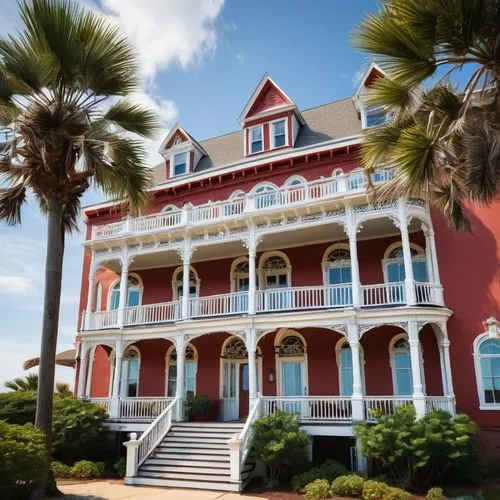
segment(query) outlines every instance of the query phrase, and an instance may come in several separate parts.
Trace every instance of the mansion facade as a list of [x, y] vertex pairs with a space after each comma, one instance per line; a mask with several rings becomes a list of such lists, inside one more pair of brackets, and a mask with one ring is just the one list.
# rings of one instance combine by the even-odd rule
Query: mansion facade
[[[127, 483], [240, 490], [254, 471], [250, 453], [253, 420], [277, 409], [298, 413], [303, 428], [312, 436], [311, 456], [318, 461], [332, 455], [356, 471], [366, 468], [354, 437], [353, 422], [370, 418], [370, 409], [391, 413], [398, 404], [414, 404], [418, 417], [433, 409], [467, 413], [481, 426], [484, 453], [500, 454], [500, 368], [499, 285], [500, 205], [470, 208], [473, 234], [456, 234], [423, 198], [376, 200], [374, 191], [393, 176], [391, 165], [384, 165], [368, 179], [358, 160], [363, 129], [385, 122], [384, 112], [364, 105], [362, 96], [383, 72], [372, 63], [352, 97], [304, 111], [266, 74], [240, 115], [241, 130], [199, 142], [177, 123], [159, 149], [165, 161], [153, 169], [155, 181], [148, 213], [134, 218], [121, 213], [112, 202], [87, 207], [84, 211], [87, 227], [80, 307], [76, 388], [79, 397], [86, 397], [108, 410], [110, 430], [127, 433]], [[185, 402], [202, 395], [209, 399], [201, 422], [186, 422]]]

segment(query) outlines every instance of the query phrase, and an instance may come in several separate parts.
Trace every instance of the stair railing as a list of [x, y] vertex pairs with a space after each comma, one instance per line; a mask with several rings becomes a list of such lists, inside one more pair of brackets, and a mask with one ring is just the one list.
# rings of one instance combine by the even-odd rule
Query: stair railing
[[230, 478], [232, 482], [239, 482], [241, 479], [241, 472], [252, 446], [253, 434], [252, 424], [261, 416], [262, 410], [262, 400], [259, 393], [250, 411], [243, 428], [240, 434], [236, 434], [227, 442], [230, 449]]
[[176, 415], [177, 404], [181, 404], [181, 398], [176, 397], [160, 414], [151, 424], [145, 432], [137, 439], [137, 433], [131, 433], [129, 441], [123, 444], [127, 447], [126, 470], [126, 477], [134, 477], [137, 473], [138, 469], [155, 448], [158, 446], [169, 431], [171, 427], [173, 416]]

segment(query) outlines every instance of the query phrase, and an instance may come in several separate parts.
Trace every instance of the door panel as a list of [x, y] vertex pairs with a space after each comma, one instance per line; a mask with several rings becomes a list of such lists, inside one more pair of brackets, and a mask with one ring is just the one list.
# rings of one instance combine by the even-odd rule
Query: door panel
[[244, 419], [248, 416], [249, 408], [249, 368], [248, 363], [241, 363], [239, 369], [239, 415], [240, 419]]
[[238, 368], [238, 364], [230, 361], [225, 361], [223, 365], [223, 420], [228, 421], [233, 420], [237, 420], [239, 417], [238, 394], [237, 393], [239, 373]]

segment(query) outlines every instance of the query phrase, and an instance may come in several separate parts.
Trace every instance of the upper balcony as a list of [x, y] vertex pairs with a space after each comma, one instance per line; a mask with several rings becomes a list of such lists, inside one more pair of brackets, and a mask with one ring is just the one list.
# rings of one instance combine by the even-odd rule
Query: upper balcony
[[[240, 192], [231, 198], [223, 201], [211, 202], [196, 206], [185, 205], [182, 209], [172, 209], [155, 214], [136, 218], [129, 217], [114, 223], [93, 226], [89, 242], [96, 248], [127, 238], [136, 240], [142, 236], [147, 237], [164, 232], [181, 232], [188, 227], [202, 230], [211, 226], [226, 225], [245, 217], [268, 216], [278, 212], [288, 211], [295, 214], [308, 213], [308, 208], [320, 202], [325, 210], [339, 209], [343, 205], [343, 201], [348, 198], [353, 204], [366, 202], [367, 192], [367, 178], [362, 170], [356, 170], [350, 173], [307, 182], [297, 179], [278, 189], [266, 183], [259, 186], [251, 193]], [[379, 170], [372, 175], [372, 184], [377, 185], [392, 179], [394, 170], [387, 168]]]

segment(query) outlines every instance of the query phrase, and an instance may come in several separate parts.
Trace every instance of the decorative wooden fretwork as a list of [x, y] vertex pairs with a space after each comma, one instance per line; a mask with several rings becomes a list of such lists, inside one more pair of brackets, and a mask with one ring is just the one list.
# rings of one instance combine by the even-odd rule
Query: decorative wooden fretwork
[[327, 258], [327, 262], [338, 264], [350, 260], [350, 254], [348, 250], [346, 249], [339, 248], [332, 250], [329, 254]]
[[[192, 347], [188, 345], [185, 350], [185, 360], [188, 361], [194, 361], [195, 359], [194, 351]], [[175, 347], [171, 349], [169, 362], [173, 363], [177, 361], [177, 353]]]
[[244, 342], [241, 338], [235, 337], [230, 340], [227, 343], [224, 350], [224, 357], [228, 359], [246, 359], [248, 356], [247, 350]]
[[285, 260], [280, 256], [276, 255], [272, 256], [270, 256], [264, 263], [262, 267], [262, 269], [268, 271], [270, 270], [285, 269], [287, 268], [287, 264]]
[[235, 267], [235, 271], [234, 269], [235, 274], [248, 274], [249, 272], [249, 265], [248, 261], [240, 261]]
[[304, 355], [306, 350], [303, 341], [298, 337], [294, 335], [291, 335], [284, 338], [279, 346], [278, 351], [278, 355], [281, 357], [295, 357]]

